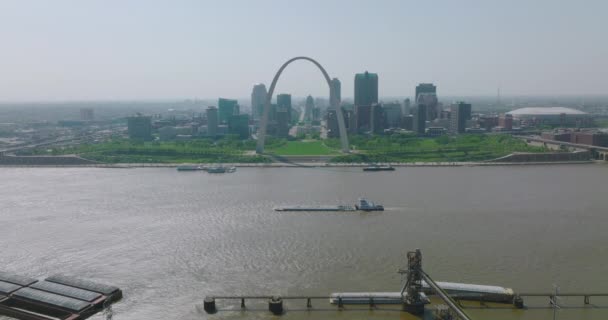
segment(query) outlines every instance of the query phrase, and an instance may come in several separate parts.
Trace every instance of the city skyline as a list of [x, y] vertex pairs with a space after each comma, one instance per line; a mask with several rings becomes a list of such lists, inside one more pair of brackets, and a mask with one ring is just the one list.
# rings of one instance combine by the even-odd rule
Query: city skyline
[[[380, 77], [380, 96], [412, 96], [414, 87], [419, 83], [431, 82], [441, 88], [442, 96], [493, 96], [499, 87], [503, 97], [515, 95], [606, 95], [605, 76], [608, 72], [608, 46], [601, 41], [603, 16], [608, 4], [600, 1], [589, 1], [583, 6], [573, 1], [518, 1], [501, 4], [472, 1], [465, 3], [437, 2], [383, 1], [380, 5], [359, 1], [284, 3], [277, 1], [246, 2], [181, 1], [177, 4], [145, 1], [90, 1], [78, 3], [59, 0], [51, 3], [27, 1], [8, 1], [0, 4], [0, 12], [11, 13], [0, 19], [0, 36], [5, 39], [0, 67], [4, 71], [0, 81], [0, 101], [144, 100], [229, 97], [242, 98], [247, 96], [255, 83], [268, 83], [282, 62], [293, 56], [310, 56], [326, 66], [328, 72], [343, 82], [343, 98], [353, 97], [352, 80], [355, 74], [369, 69]], [[302, 63], [296, 63], [286, 72], [277, 92], [290, 92], [294, 96], [328, 96], [328, 90], [319, 80], [319, 75]]]

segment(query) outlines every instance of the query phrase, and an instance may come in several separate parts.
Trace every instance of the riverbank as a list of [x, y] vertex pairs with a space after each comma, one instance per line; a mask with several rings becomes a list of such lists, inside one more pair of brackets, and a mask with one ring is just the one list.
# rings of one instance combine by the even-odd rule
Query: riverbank
[[[135, 163], [113, 164], [100, 164], [60, 165], [0, 165], [0, 168], [22, 167], [33, 167], [74, 168], [72, 167], [91, 168], [175, 168], [183, 165], [206, 166], [220, 165], [225, 166], [231, 166], [245, 168], [300, 168], [304, 167], [313, 168], [362, 168], [370, 165], [367, 163], [341, 163], [319, 162], [300, 162], [296, 163], [223, 163], [219, 164], [199, 163]], [[423, 162], [401, 163], [382, 163], [396, 167], [464, 167], [487, 166], [522, 166], [563, 165], [601, 164], [605, 161], [556, 161], [554, 162]]]

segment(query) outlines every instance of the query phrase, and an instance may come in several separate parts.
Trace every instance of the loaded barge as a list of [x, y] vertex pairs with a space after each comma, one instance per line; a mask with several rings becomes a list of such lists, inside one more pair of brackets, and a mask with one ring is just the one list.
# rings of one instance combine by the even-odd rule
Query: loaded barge
[[204, 168], [200, 166], [188, 165], [180, 165], [176, 167], [177, 171], [194, 171], [205, 170]]
[[393, 171], [396, 169], [390, 165], [386, 166], [372, 165], [363, 168], [363, 171]]
[[324, 212], [329, 211], [368, 211], [383, 211], [384, 207], [369, 200], [364, 198], [359, 198], [357, 203], [353, 206], [346, 205], [326, 206], [296, 206], [278, 207], [273, 210], [278, 211], [309, 211], [311, 212], [320, 211]]
[[277, 211], [332, 211], [356, 211], [356, 208], [353, 206], [341, 205], [337, 205], [335, 206], [294, 206], [282, 207], [278, 207], [273, 210]]
[[209, 173], [231, 173], [236, 172], [236, 167], [232, 166], [231, 167], [217, 166], [213, 166], [209, 167], [205, 166], [183, 165], [177, 166], [177, 171], [205, 171]]

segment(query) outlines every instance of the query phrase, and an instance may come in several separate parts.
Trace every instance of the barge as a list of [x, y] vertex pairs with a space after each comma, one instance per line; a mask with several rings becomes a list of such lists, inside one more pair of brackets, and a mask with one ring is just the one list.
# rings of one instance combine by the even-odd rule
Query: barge
[[358, 210], [353, 206], [341, 205], [337, 205], [335, 206], [294, 206], [282, 207], [278, 207], [273, 210], [278, 211], [324, 211], [322, 212], [329, 211], [354, 211]]
[[364, 198], [359, 198], [357, 203], [353, 206], [346, 205], [324, 206], [296, 206], [278, 207], [273, 210], [278, 211], [308, 211], [312, 212], [317, 211], [324, 211], [322, 212], [331, 211], [383, 211], [384, 207], [369, 200]]
[[188, 165], [181, 165], [177, 166], [177, 171], [195, 171], [204, 170], [204, 168], [200, 166]]
[[236, 171], [236, 167], [232, 166], [228, 167], [222, 166], [213, 166], [209, 167], [205, 166], [189, 165], [180, 165], [178, 166], [177, 167], [177, 171], [205, 171], [209, 173], [232, 173]]
[[394, 171], [395, 169], [395, 168], [389, 165], [388, 166], [372, 165], [363, 168], [363, 171]]
[[208, 173], [232, 173], [236, 171], [236, 167], [230, 167], [219, 166], [215, 167], [209, 167], [205, 169]]
[[0, 271], [0, 315], [25, 320], [41, 320], [60, 319], [79, 320], [86, 319], [109, 307], [114, 303], [122, 299], [122, 291], [117, 287], [101, 284], [86, 280], [58, 275], [53, 276], [41, 281]]
[[[496, 286], [447, 282], [436, 282], [438, 286], [452, 296], [460, 300], [481, 301], [503, 303], [512, 303], [515, 295], [513, 289]], [[340, 293], [331, 293], [330, 300], [330, 304], [369, 304], [370, 299], [373, 299], [374, 303], [379, 304], [400, 304], [404, 301], [400, 292], [344, 292]], [[423, 301], [428, 304], [428, 296], [432, 296], [436, 294], [429, 285], [423, 280], [421, 293]]]

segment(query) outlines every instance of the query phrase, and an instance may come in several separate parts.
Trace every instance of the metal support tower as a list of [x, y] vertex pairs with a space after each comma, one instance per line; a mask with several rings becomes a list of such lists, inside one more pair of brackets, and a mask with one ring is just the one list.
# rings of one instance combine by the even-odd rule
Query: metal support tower
[[401, 291], [401, 295], [403, 300], [403, 310], [415, 314], [423, 314], [425, 301], [424, 302], [421, 295], [422, 289], [422, 281], [425, 281], [433, 290], [461, 320], [471, 320], [468, 316], [456, 302], [442, 289], [424, 271], [422, 268], [422, 255], [420, 249], [416, 249], [415, 251], [407, 253], [408, 264], [407, 275], [407, 280]]
[[403, 309], [413, 314], [420, 314], [424, 313], [424, 302], [421, 297], [422, 285], [422, 255], [420, 249], [416, 249], [415, 251], [411, 251], [407, 253], [408, 266], [407, 273], [407, 280], [401, 291], [401, 296], [403, 300]]

